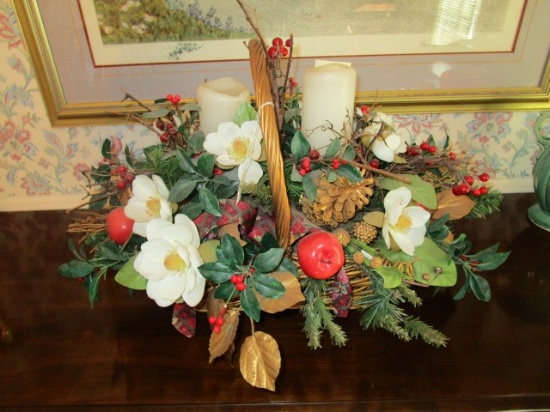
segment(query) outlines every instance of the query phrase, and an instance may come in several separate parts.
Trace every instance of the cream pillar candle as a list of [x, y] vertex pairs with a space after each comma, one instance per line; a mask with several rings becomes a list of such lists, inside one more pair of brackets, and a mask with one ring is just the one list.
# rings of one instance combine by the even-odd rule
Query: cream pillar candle
[[200, 117], [201, 130], [207, 135], [212, 132], [216, 132], [219, 124], [223, 122], [232, 121], [237, 110], [241, 103], [250, 103], [250, 92], [245, 85], [238, 80], [228, 77], [222, 78], [202, 83], [197, 87], [197, 101], [201, 108]]
[[336, 136], [331, 130], [322, 130], [321, 126], [331, 124], [337, 132], [343, 132], [348, 138], [351, 134], [351, 125], [350, 120], [353, 116], [354, 112], [356, 81], [356, 71], [349, 65], [331, 62], [323, 62], [307, 70], [304, 75], [302, 102], [302, 130], [309, 140], [311, 146], [324, 154], [326, 148]]

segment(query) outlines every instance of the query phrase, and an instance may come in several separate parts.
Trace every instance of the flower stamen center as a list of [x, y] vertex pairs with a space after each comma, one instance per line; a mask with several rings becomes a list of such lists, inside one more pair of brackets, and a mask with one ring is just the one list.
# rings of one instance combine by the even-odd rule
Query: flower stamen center
[[173, 250], [165, 256], [164, 261], [164, 265], [166, 269], [170, 271], [177, 272], [182, 271], [186, 269], [186, 264], [184, 260], [179, 255], [176, 250]]
[[152, 196], [148, 198], [146, 202], [147, 214], [151, 216], [152, 217], [159, 217], [160, 215], [161, 207], [161, 203], [159, 197], [155, 196]]
[[250, 143], [249, 139], [242, 137], [240, 137], [233, 140], [230, 147], [228, 149], [228, 153], [231, 158], [240, 163], [247, 158], [248, 151]]
[[412, 219], [406, 213], [402, 213], [393, 227], [394, 230], [401, 232], [407, 232], [412, 226]]

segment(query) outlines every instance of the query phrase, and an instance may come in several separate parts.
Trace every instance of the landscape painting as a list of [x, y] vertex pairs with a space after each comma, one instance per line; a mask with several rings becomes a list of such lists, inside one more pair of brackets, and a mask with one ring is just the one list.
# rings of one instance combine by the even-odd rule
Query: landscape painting
[[[509, 52], [513, 50], [525, 2], [521, 0], [425, 0], [421, 2], [406, 0], [344, 0], [337, 3], [332, 0], [301, 1], [289, 0], [244, 0], [246, 11], [255, 26], [259, 28], [266, 40], [276, 37], [287, 38], [291, 32], [295, 39], [294, 56], [299, 57], [328, 57], [382, 55]], [[249, 55], [243, 42], [256, 35], [236, 0], [78, 0], [95, 65], [99, 66], [234, 60], [244, 60]]]

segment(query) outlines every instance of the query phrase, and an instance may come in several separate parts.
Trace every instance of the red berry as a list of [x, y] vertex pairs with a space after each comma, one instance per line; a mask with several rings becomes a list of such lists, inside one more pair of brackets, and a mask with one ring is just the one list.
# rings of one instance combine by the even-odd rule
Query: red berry
[[230, 281], [234, 284], [236, 284], [241, 281], [241, 279], [239, 275], [238, 275], [235, 274], [230, 277]]
[[487, 173], [481, 173], [483, 174], [479, 175], [479, 180], [483, 182], [486, 182], [490, 180], [490, 175]]
[[456, 160], [456, 154], [453, 152], [449, 152], [448, 155], [449, 159], [452, 161]]
[[407, 149], [407, 153], [412, 156], [416, 156], [420, 154], [420, 149], [418, 146], [414, 145], [413, 146], [409, 146]]
[[370, 166], [376, 169], [378, 169], [380, 166], [380, 162], [379, 160], [375, 158], [376, 159], [372, 159], [369, 163]]
[[128, 182], [127, 181], [123, 179], [120, 179], [116, 181], [116, 185], [117, 189], [122, 190], [126, 189]]
[[307, 173], [306, 169], [304, 168], [300, 168], [299, 170], [299, 174], [302, 176], [306, 175]]
[[459, 185], [452, 187], [452, 193], [457, 196], [462, 195], [460, 185]]
[[428, 151], [428, 150], [430, 146], [427, 142], [422, 142], [419, 147], [423, 151]]
[[470, 186], [474, 184], [474, 180], [473, 176], [469, 175], [465, 175], [467, 176], [464, 176], [464, 181], [470, 185]]
[[469, 193], [470, 191], [470, 186], [467, 184], [461, 184], [459, 185], [461, 194], [465, 195]]
[[435, 146], [429, 146], [427, 150], [428, 152], [432, 154], [436, 153], [437, 149]]
[[306, 169], [310, 167], [311, 163], [311, 159], [309, 157], [305, 157], [301, 159], [301, 163], [302, 167], [306, 168]]
[[271, 59], [275, 59], [279, 52], [278, 48], [275, 46], [270, 46], [267, 53], [269, 58]]
[[209, 324], [214, 325], [216, 322], [217, 318], [213, 316], [210, 316], [208, 319]]
[[166, 96], [166, 100], [170, 101], [171, 102], [173, 98], [173, 95], [171, 94], [167, 94]]
[[320, 152], [318, 150], [314, 149], [310, 149], [309, 154], [308, 152], [308, 157], [313, 160], [318, 160], [320, 157]]
[[481, 192], [480, 188], [476, 188], [471, 191], [472, 196], [477, 197], [481, 196]]
[[282, 38], [278, 37], [274, 37], [276, 38], [273, 38], [272, 43], [273, 46], [281, 46], [283, 45], [283, 41]]
[[213, 328], [213, 332], [217, 334], [219, 334], [221, 331], [221, 326], [217, 325], [216, 324]]
[[333, 159], [332, 164], [332, 168], [334, 169], [338, 169], [340, 167], [340, 163], [339, 159]]
[[432, 167], [434, 164], [434, 162], [430, 160], [431, 161], [426, 161], [426, 166], [428, 167]]
[[288, 38], [290, 39], [288, 39], [285, 41], [285, 45], [290, 48], [291, 48], [293, 44], [292, 39]]
[[124, 175], [124, 180], [128, 183], [132, 183], [135, 178], [135, 175], [133, 173], [129, 172]]
[[170, 134], [166, 132], [159, 136], [160, 140], [160, 141], [164, 143], [168, 141], [170, 137]]
[[488, 188], [486, 186], [482, 186], [478, 189], [480, 189], [481, 195], [484, 195], [488, 193]]
[[215, 320], [216, 325], [222, 326], [224, 324], [224, 320], [222, 316], [218, 316]]
[[180, 99], [181, 101], [181, 96], [177, 94], [173, 96], [173, 98], [172, 103], [175, 104], [179, 103]]
[[118, 172], [121, 174], [125, 174], [127, 171], [128, 170], [126, 166], [124, 165], [120, 165], [118, 168]]
[[246, 288], [246, 284], [242, 282], [241, 283], [237, 283], [235, 286], [238, 291], [241, 292], [245, 290]]
[[280, 48], [280, 52], [282, 57], [286, 57], [288, 56], [289, 52], [288, 48], [287, 48], [283, 46], [281, 47]]

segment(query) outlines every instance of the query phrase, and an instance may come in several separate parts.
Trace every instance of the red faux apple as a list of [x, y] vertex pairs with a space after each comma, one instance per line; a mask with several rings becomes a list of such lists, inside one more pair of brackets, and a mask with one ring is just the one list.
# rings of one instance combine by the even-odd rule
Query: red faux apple
[[345, 262], [345, 256], [343, 248], [337, 237], [330, 233], [322, 231], [311, 233], [303, 237], [297, 244], [297, 253], [298, 261], [303, 272], [308, 276], [314, 279], [327, 279], [335, 275], [341, 269]]
[[129, 239], [132, 234], [133, 227], [134, 221], [126, 216], [124, 212], [124, 207], [116, 208], [109, 212], [106, 222], [108, 235], [111, 240], [118, 244], [123, 244]]

